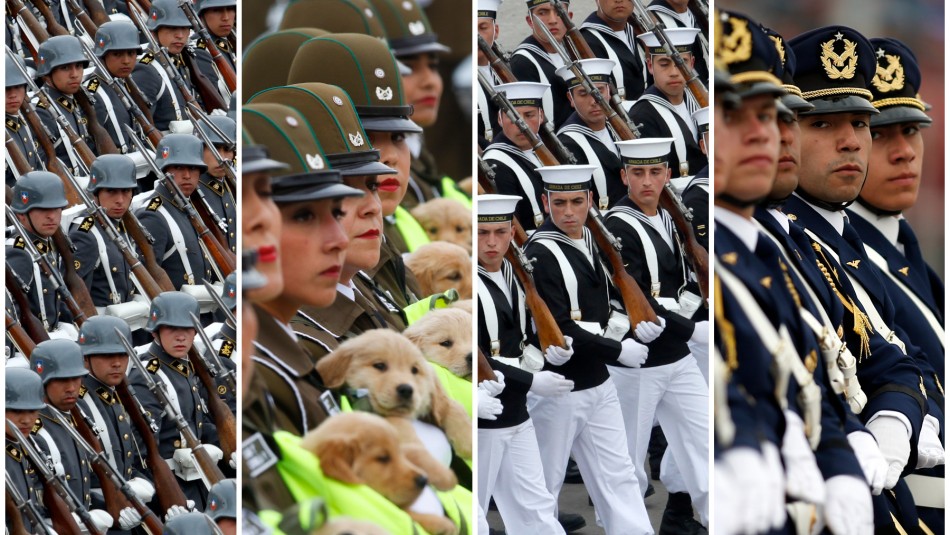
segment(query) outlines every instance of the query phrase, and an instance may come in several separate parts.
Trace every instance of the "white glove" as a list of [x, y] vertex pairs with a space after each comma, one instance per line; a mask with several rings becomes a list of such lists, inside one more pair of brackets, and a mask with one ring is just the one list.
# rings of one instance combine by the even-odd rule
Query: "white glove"
[[562, 375], [549, 371], [542, 371], [534, 374], [529, 392], [545, 397], [562, 395], [571, 392], [574, 386], [574, 382], [566, 379]]
[[639, 341], [645, 344], [647, 344], [653, 341], [661, 335], [666, 325], [665, 319], [663, 317], [657, 316], [658, 324], [648, 321], [640, 321], [634, 330], [634, 333]]
[[621, 342], [622, 349], [618, 358], [618, 363], [628, 367], [640, 368], [647, 359], [648, 354], [648, 350], [647, 346], [632, 339], [626, 339]]
[[236, 452], [232, 452], [229, 459], [229, 465], [232, 469], [236, 469], [237, 465]]
[[496, 370], [492, 370], [496, 378], [496, 381], [486, 380], [478, 383], [478, 389], [484, 389], [489, 396], [494, 397], [501, 393], [505, 387], [505, 378], [503, 372]]
[[781, 457], [778, 449], [772, 442], [763, 442], [761, 446], [763, 459], [765, 468], [762, 475], [765, 490], [762, 495], [769, 528], [774, 529], [779, 529], [786, 523], [785, 490], [785, 473], [782, 466]]
[[[709, 530], [718, 533], [732, 534], [737, 533], [750, 533], [755, 531], [748, 527], [744, 513], [753, 508], [743, 506], [738, 490], [740, 487], [736, 480], [734, 471], [724, 461], [724, 456], [729, 452], [725, 452], [715, 461], [713, 469], [712, 492], [716, 497], [715, 508], [716, 512], [713, 524], [709, 526]], [[757, 452], [752, 452], [757, 456]]]
[[203, 444], [201, 447], [204, 449], [215, 463], [219, 462], [223, 457], [223, 451], [218, 447], [212, 444]]
[[167, 522], [172, 518], [192, 511], [194, 507], [194, 501], [190, 500], [186, 500], [186, 506], [176, 505], [171, 506], [167, 511], [165, 517], [165, 522]]
[[900, 419], [895, 416], [882, 415], [872, 419], [866, 426], [874, 436], [879, 446], [880, 450], [888, 465], [884, 488], [891, 489], [896, 485], [901, 473], [908, 461], [911, 450], [907, 426]]
[[138, 511], [131, 507], [128, 507], [121, 510], [119, 514], [119, 525], [121, 530], [128, 531], [141, 524], [141, 515]]
[[[715, 478], [714, 482], [717, 486], [716, 503], [716, 521], [725, 517], [732, 517], [720, 533], [758, 533], [767, 531], [770, 524], [770, 515], [767, 507], [753, 507], [749, 505], [760, 502], [769, 490], [765, 488], [767, 478], [761, 477], [767, 470], [763, 455], [750, 447], [737, 447], [725, 451], [715, 463]], [[725, 479], [720, 483], [720, 476]]]
[[478, 396], [477, 407], [477, 414], [479, 419], [490, 420], [496, 420], [498, 415], [503, 411], [503, 406], [500, 400], [492, 396], [484, 389], [480, 385], [477, 389]]
[[127, 481], [131, 489], [135, 494], [143, 503], [147, 503], [151, 501], [154, 495], [155, 491], [154, 485], [149, 481], [140, 477], [135, 477]]
[[690, 337], [689, 342], [697, 345], [704, 346], [708, 345], [709, 337], [709, 321], [701, 321], [695, 323], [694, 330]]
[[916, 467], [917, 469], [926, 468], [931, 468], [945, 463], [945, 452], [939, 438], [939, 429], [940, 425], [937, 419], [930, 415], [926, 415], [919, 435], [918, 444], [918, 457]]
[[786, 477], [786, 492], [790, 497], [811, 503], [820, 504], [824, 502], [825, 496], [824, 479], [818, 467], [813, 453], [804, 432], [804, 424], [801, 419], [796, 413], [785, 410], [786, 428], [781, 447], [782, 457], [785, 461]]
[[563, 348], [551, 345], [546, 348], [544, 355], [546, 360], [552, 365], [557, 366], [561, 366], [568, 362], [574, 352], [572, 346], [572, 338], [568, 336], [564, 336], [565, 342], [567, 348]]
[[178, 448], [173, 453], [173, 460], [179, 467], [183, 471], [196, 468], [192, 450], [191, 448]]
[[863, 431], [856, 431], [848, 434], [847, 438], [857, 458], [872, 494], [879, 495], [883, 488], [888, 468], [888, 464], [876, 442], [871, 434]]
[[226, 110], [225, 110], [217, 108], [208, 113], [209, 116], [227, 116], [227, 114]]
[[859, 535], [873, 532], [873, 509], [871, 495], [866, 484], [858, 477], [846, 475], [838, 475], [825, 481], [827, 493], [823, 514], [819, 516], [827, 525], [830, 531], [836, 535]]
[[[103, 532], [112, 527], [113, 519], [111, 515], [106, 511], [98, 509], [89, 509], [88, 512], [97, 531]], [[85, 531], [87, 528], [76, 513], [71, 513], [77, 524]]]
[[194, 132], [194, 127], [193, 123], [189, 120], [184, 120], [180, 121], [174, 120], [170, 121], [168, 125], [170, 133], [193, 134]]

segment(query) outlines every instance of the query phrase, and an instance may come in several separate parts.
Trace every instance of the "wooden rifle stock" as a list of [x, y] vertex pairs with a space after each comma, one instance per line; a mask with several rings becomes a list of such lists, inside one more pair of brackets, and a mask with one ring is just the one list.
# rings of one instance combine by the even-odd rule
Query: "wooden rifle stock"
[[198, 67], [196, 58], [191, 51], [185, 50], [181, 51], [181, 56], [186, 66], [189, 70], [192, 82], [201, 99], [205, 111], [210, 112], [215, 109], [220, 109], [227, 110], [228, 104], [224, 100], [217, 88], [205, 74]]
[[202, 357], [193, 346], [189, 352], [189, 357], [200, 380], [206, 389], [208, 396], [207, 403], [209, 412], [214, 420], [218, 434], [220, 446], [224, 454], [225, 460], [230, 459], [231, 454], [236, 451], [236, 443], [237, 437], [235, 416], [217, 393], [217, 386], [203, 357]]
[[548, 306], [541, 297], [534, 283], [533, 277], [524, 266], [515, 251], [516, 244], [512, 244], [504, 255], [511, 265], [525, 292], [525, 301], [531, 313], [536, 326], [539, 340], [539, 345], [542, 351], [552, 345], [563, 348], [567, 347], [563, 334]]
[[[486, 380], [492, 381], [497, 379], [497, 378], [491, 368], [488, 360], [480, 348], [477, 348], [477, 372], [476, 379], [478, 384]], [[9, 519], [9, 512], [8, 517]]]
[[5, 144], [7, 151], [17, 171], [22, 175], [33, 170], [26, 157], [20, 148], [12, 138], [8, 132], [6, 135]]
[[66, 177], [66, 170], [63, 163], [57, 157], [54, 144], [49, 136], [45, 127], [30, 103], [25, 101], [21, 108], [25, 118], [30, 127], [32, 132], [47, 158], [46, 166], [48, 170], [56, 174], [63, 182], [67, 200], [70, 205], [80, 204], [81, 200], [75, 192], [67, 185], [69, 181]]
[[195, 189], [191, 196], [192, 203], [204, 224], [209, 230], [211, 234], [223, 249], [230, 251], [227, 238], [224, 232], [218, 225], [218, 219], [209, 204], [200, 186]]
[[76, 274], [72, 245], [62, 228], [58, 228], [52, 239], [63, 260], [63, 278], [67, 289], [72, 298], [65, 300], [74, 316], [75, 323], [79, 326], [88, 318], [97, 315], [97, 311], [93, 302], [88, 288], [83, 280]]
[[46, 481], [43, 486], [43, 504], [47, 511], [52, 522], [54, 530], [59, 534], [81, 535], [82, 531], [80, 527], [76, 522], [64, 500], [54, 491], [52, 482]]
[[5, 281], [6, 287], [12, 298], [20, 313], [20, 324], [26, 332], [34, 344], [49, 339], [49, 335], [41, 321], [34, 315], [30, 307], [28, 298], [19, 279], [8, 264], [5, 271]]
[[89, 14], [95, 25], [100, 26], [112, 20], [110, 18], [104, 9], [102, 3], [97, 0], [82, 0], [86, 10]]
[[31, 532], [27, 530], [20, 511], [11, 494], [7, 491], [5, 498], [6, 519], [8, 524], [10, 535], [29, 535]]
[[200, 38], [205, 44], [207, 50], [211, 56], [213, 62], [217, 68], [229, 91], [233, 92], [236, 88], [236, 74], [234, 68], [221, 52], [203, 23], [189, 0], [185, 0], [179, 3], [179, 7], [190, 21], [193, 28]]
[[155, 127], [154, 119], [151, 113], [149, 105], [137, 84], [131, 77], [123, 79], [119, 79], [119, 83], [124, 83], [130, 97], [144, 117], [144, 123], [142, 118], [137, 115], [135, 116], [141, 125], [146, 136], [155, 148], [164, 135]]
[[[15, 17], [19, 16], [30, 31], [35, 37], [39, 43], [45, 42], [49, 37], [47, 30], [38, 20], [30, 9], [28, 9], [22, 0], [7, 0], [8, 16]], [[35, 60], [37, 56], [37, 51], [30, 49]], [[29, 43], [29, 39], [23, 39], [24, 43]]]
[[[148, 238], [144, 229], [135, 215], [134, 215], [131, 210], [127, 211], [122, 220], [127, 234], [131, 237], [138, 247], [144, 267], [158, 286], [160, 291], [174, 291], [175, 288], [167, 274], [158, 261], [151, 243]], [[148, 295], [150, 298], [155, 296]]]
[[[99, 122], [94, 105], [90, 97], [82, 87], [75, 96], [87, 119], [87, 126], [94, 139], [100, 154], [117, 154], [121, 152], [104, 126]], [[92, 162], [86, 162], [88, 166]], [[100, 98], [109, 98], [105, 96]]]
[[606, 255], [611, 268], [611, 278], [615, 286], [621, 294], [624, 305], [632, 327], [643, 321], [650, 321], [654, 323], [658, 323], [657, 317], [652, 307], [649, 303], [635, 279], [626, 271], [621, 255], [608, 237], [606, 229], [596, 212], [591, 208], [587, 220], [587, 226], [598, 245], [599, 249]]
[[[98, 29], [98, 25], [91, 17], [86, 8], [86, 1], [82, 5], [76, 0], [65, 0], [68, 8], [89, 36], [94, 39]], [[106, 18], [107, 22], [109, 20], [107, 16]]]
[[58, 23], [50, 6], [43, 0], [32, 0], [32, 3], [46, 21], [46, 28], [49, 35], [68, 35], [69, 31], [65, 27]]
[[25, 356], [29, 357], [32, 353], [33, 348], [35, 347], [36, 343], [29, 335], [21, 324], [8, 312], [6, 315], [6, 332], [8, 337], [12, 340], [14, 344]]

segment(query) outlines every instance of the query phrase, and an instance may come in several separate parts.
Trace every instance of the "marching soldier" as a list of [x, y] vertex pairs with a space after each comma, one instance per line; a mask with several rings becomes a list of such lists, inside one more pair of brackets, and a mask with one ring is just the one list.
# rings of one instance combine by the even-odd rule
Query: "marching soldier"
[[695, 68], [700, 80], [709, 80], [708, 62], [709, 54], [705, 36], [707, 30], [696, 18], [688, 6], [690, 0], [654, 0], [646, 8], [664, 24], [667, 29], [680, 28], [693, 28], [701, 30], [692, 47], [692, 54], [696, 59]]
[[208, 501], [208, 505], [205, 512], [214, 522], [224, 535], [236, 535], [237, 499], [236, 481], [233, 479], [227, 479], [214, 484], [209, 491]]
[[[5, 124], [7, 137], [12, 139], [26, 158], [28, 163], [33, 170], [40, 170], [45, 169], [39, 155], [36, 141], [20, 110], [22, 105], [26, 98], [26, 89], [27, 81], [12, 62], [17, 61], [7, 54], [5, 61]], [[6, 169], [6, 185], [12, 187], [19, 176], [19, 172], [11, 159], [9, 152], [5, 151]]]
[[[698, 243], [708, 251], [709, 231], [708, 223], [709, 219], [709, 168], [708, 161], [706, 166], [699, 170], [686, 184], [681, 192], [683, 204], [690, 209], [693, 217], [691, 223]], [[701, 150], [708, 156], [709, 140], [709, 107], [698, 110], [693, 116], [700, 133], [699, 141]]]
[[[556, 39], [562, 40], [567, 30], [549, 0], [527, 0], [528, 14], [526, 20], [533, 33], [525, 38], [512, 54], [510, 64], [514, 76], [521, 82], [539, 82], [550, 86], [550, 93], [545, 93], [542, 99], [545, 117], [551, 121], [556, 131], [568, 118], [571, 110], [567, 98], [568, 86], [555, 73], [557, 69], [563, 66], [563, 62], [557, 54], [554, 46], [548, 43], [541, 29], [534, 28], [535, 23], [532, 17], [537, 17], [542, 23], [546, 24]], [[531, 219], [520, 219], [526, 223]]]
[[[499, 130], [498, 118], [497, 114], [498, 110], [497, 106], [488, 99], [480, 84], [476, 84], [477, 100], [476, 105], [477, 121], [476, 138], [480, 147], [485, 148]], [[499, 35], [500, 29], [496, 19], [501, 0], [477, 0], [477, 13], [476, 30], [489, 46], [492, 46]], [[499, 83], [495, 73], [481, 49], [476, 49], [478, 72], [494, 85]]]
[[232, 252], [236, 252], [236, 205], [234, 193], [227, 178], [225, 163], [233, 163], [236, 152], [236, 137], [237, 133], [235, 121], [225, 116], [210, 116], [209, 120], [228, 137], [224, 140], [206, 124], [202, 121], [199, 126], [211, 141], [224, 163], [219, 163], [209, 147], [204, 147], [202, 155], [207, 169], [200, 177], [199, 188], [212, 211], [216, 214], [227, 227], [223, 229], [228, 241], [227, 245]]
[[[207, 29], [213, 40], [215, 45], [227, 59], [232, 68], [236, 68], [237, 49], [232, 44], [231, 37], [237, 26], [236, 15], [237, 5], [235, 0], [202, 0], [197, 2], [195, 8], [201, 21]], [[207, 46], [200, 39], [196, 44], [199, 49], [203, 49]]]
[[635, 30], [629, 21], [633, 11], [633, 0], [595, 0], [596, 10], [589, 15], [580, 26], [581, 32], [596, 57], [612, 60], [611, 73], [621, 99], [635, 101], [652, 82], [652, 78], [646, 68], [646, 59], [643, 51], [637, 44]]
[[[5, 370], [5, 419], [13, 424], [23, 436], [30, 436], [39, 417], [40, 410], [45, 407], [45, 395], [42, 379], [35, 371], [16, 367], [10, 367]], [[5, 428], [6, 441], [5, 446], [7, 456], [5, 464], [6, 473], [23, 499], [37, 505], [40, 513], [45, 518], [46, 512], [42, 505], [43, 485], [22, 448]], [[24, 526], [31, 526], [30, 521], [24, 512], [22, 519]], [[9, 529], [11, 520], [8, 516], [7, 521]]]

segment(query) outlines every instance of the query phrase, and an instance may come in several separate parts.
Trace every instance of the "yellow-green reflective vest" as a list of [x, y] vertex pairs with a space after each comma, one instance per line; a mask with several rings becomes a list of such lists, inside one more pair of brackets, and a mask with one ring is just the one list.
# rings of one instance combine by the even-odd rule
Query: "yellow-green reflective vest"
[[441, 185], [442, 195], [447, 198], [456, 200], [464, 204], [467, 208], [472, 209], [472, 200], [465, 192], [459, 189], [456, 182], [449, 177], [446, 176], [441, 179]]
[[410, 253], [415, 251], [420, 247], [430, 242], [429, 238], [425, 231], [416, 219], [412, 216], [410, 212], [401, 206], [397, 206], [396, 210], [394, 214], [396, 228], [403, 238]]
[[459, 296], [458, 292], [454, 288], [442, 293], [435, 294], [411, 304], [403, 309], [407, 326], [412, 324], [431, 310], [443, 308], [458, 300]]

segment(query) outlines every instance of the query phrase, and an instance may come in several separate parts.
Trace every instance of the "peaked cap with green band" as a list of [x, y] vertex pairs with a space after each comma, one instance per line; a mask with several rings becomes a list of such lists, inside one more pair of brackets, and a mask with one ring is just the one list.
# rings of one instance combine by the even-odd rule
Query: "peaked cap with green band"
[[387, 34], [383, 22], [371, 3], [367, 0], [297, 0], [290, 3], [285, 11], [279, 27], [280, 30], [305, 27], [322, 29], [330, 33], [359, 33], [369, 35], [381, 39], [387, 39]]
[[243, 76], [242, 89], [245, 96], [245, 101], [257, 93], [267, 88], [281, 86], [286, 84], [291, 65], [299, 47], [310, 39], [328, 34], [325, 30], [313, 28], [295, 28], [266, 34], [253, 42], [245, 49], [241, 67]]
[[397, 57], [410, 56], [430, 52], [435, 53], [450, 52], [450, 48], [438, 42], [438, 36], [434, 33], [426, 16], [415, 0], [370, 0], [382, 20], [390, 47]]

